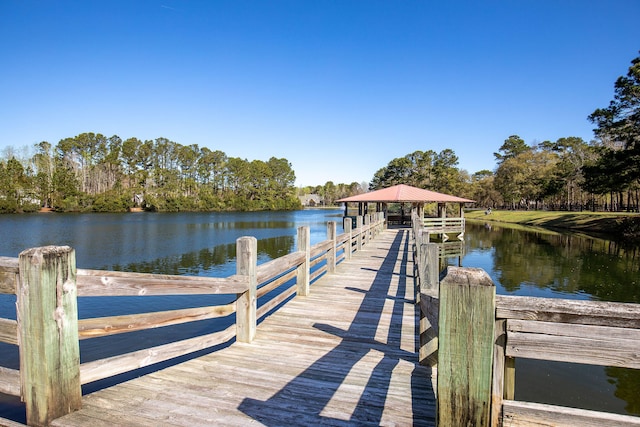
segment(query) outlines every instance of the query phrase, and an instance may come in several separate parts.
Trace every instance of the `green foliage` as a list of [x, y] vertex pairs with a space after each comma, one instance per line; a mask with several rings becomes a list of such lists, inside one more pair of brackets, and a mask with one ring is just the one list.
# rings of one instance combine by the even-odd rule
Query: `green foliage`
[[517, 135], [510, 135], [504, 142], [500, 148], [499, 152], [493, 153], [499, 165], [500, 164], [505, 161], [516, 157], [530, 150], [531, 148], [525, 142], [522, 138]]
[[0, 162], [0, 212], [15, 212], [36, 209], [42, 206], [64, 211], [121, 212], [134, 205], [134, 199], [143, 198], [142, 208], [163, 211], [298, 209], [301, 205], [294, 193], [295, 174], [288, 159], [271, 157], [268, 161], [228, 158], [222, 151], [214, 151], [194, 145], [184, 146], [165, 138], [142, 141], [136, 138], [122, 139], [115, 135], [111, 137], [93, 133], [83, 133], [75, 137], [62, 139], [54, 148], [47, 141], [35, 145], [33, 157], [25, 163], [12, 158]]
[[455, 193], [465, 193], [465, 175], [457, 168], [458, 158], [452, 149], [445, 149], [439, 153], [429, 150], [425, 152], [421, 151], [416, 151], [405, 156], [391, 160], [385, 167], [380, 169], [375, 173], [372, 181], [369, 186], [372, 190], [384, 188], [399, 184], [404, 184], [450, 194]]
[[[632, 60], [626, 76], [622, 76], [617, 79], [614, 86], [614, 98], [607, 107], [597, 109], [589, 116], [589, 120], [597, 126], [594, 131], [601, 141], [599, 158], [587, 165], [584, 170], [588, 188], [592, 191], [600, 194], [628, 189], [632, 189], [637, 192], [640, 185], [640, 56]], [[611, 177], [602, 177], [604, 170]]]
[[95, 212], [126, 212], [130, 206], [130, 200], [124, 195], [114, 191], [106, 193], [102, 194], [95, 197], [95, 198], [91, 204], [91, 210]]

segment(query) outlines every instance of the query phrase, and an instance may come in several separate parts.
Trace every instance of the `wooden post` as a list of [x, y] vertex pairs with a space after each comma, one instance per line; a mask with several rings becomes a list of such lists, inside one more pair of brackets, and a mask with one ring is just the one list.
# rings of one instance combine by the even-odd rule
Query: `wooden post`
[[413, 252], [414, 258], [413, 257], [414, 262], [415, 292], [416, 296], [415, 297], [416, 303], [420, 303], [420, 287], [422, 279], [420, 275], [420, 267], [421, 269], [420, 260], [421, 258], [420, 253], [423, 231], [422, 229], [417, 229], [413, 226], [414, 244]]
[[482, 269], [470, 268], [448, 267], [446, 276], [440, 284], [439, 332], [437, 394], [438, 398], [438, 426], [490, 426], [490, 414], [495, 313], [495, 287], [489, 276]]
[[305, 296], [309, 295], [310, 269], [310, 230], [309, 226], [302, 226], [298, 228], [298, 252], [305, 252], [305, 259], [302, 265], [297, 268], [297, 277], [296, 281], [297, 285], [297, 295]]
[[[438, 244], [428, 242], [428, 234], [423, 232], [423, 241], [419, 243], [419, 274], [420, 280], [418, 293], [425, 295], [420, 297], [419, 340], [419, 360], [420, 364], [435, 367], [438, 361], [439, 305], [438, 291], [439, 283], [439, 271]], [[424, 243], [424, 235], [427, 239]]]
[[327, 254], [327, 273], [334, 273], [336, 268], [336, 222], [334, 221], [329, 221], [327, 224], [327, 239], [331, 241], [331, 247]]
[[506, 319], [496, 320], [494, 332], [494, 349], [493, 364], [492, 387], [491, 418], [491, 426], [499, 426], [502, 419], [502, 407], [504, 396], [505, 353], [506, 351]]
[[419, 272], [421, 281], [420, 286], [420, 291], [423, 292], [429, 291], [434, 294], [438, 293], [439, 283], [439, 277], [440, 273], [439, 268], [438, 245], [435, 243], [429, 243], [429, 237], [428, 233], [423, 233], [423, 241], [421, 243], [419, 267], [422, 270]]
[[344, 218], [343, 226], [345, 231], [348, 237], [345, 243], [345, 259], [349, 260], [352, 256], [353, 241], [352, 238], [352, 218]]
[[26, 406], [27, 424], [31, 426], [45, 426], [55, 419], [81, 408], [82, 404], [80, 373], [75, 251], [67, 246], [45, 246], [26, 250], [19, 254], [19, 266], [20, 278], [17, 291], [17, 313], [20, 362], [21, 394]]
[[364, 244], [366, 245], [368, 244], [370, 240], [370, 236], [371, 230], [369, 226], [370, 226], [371, 220], [370, 222], [370, 217], [369, 215], [365, 215], [364, 218], [364, 224], [367, 229], [364, 235]]
[[237, 239], [236, 244], [237, 259], [236, 274], [246, 276], [248, 276], [249, 284], [249, 289], [243, 293], [238, 295], [236, 313], [236, 339], [240, 342], [251, 342], [255, 336], [257, 320], [256, 314], [257, 306], [257, 276], [256, 272], [257, 262], [257, 240], [255, 237], [245, 236]]
[[515, 382], [515, 358], [506, 356], [507, 319], [497, 319], [495, 323], [494, 352], [492, 383], [491, 426], [498, 426], [502, 422], [503, 414], [502, 407], [504, 399], [514, 400]]
[[356, 246], [356, 250], [358, 251], [362, 250], [363, 242], [363, 230], [362, 232], [363, 224], [363, 217], [359, 215], [359, 216], [356, 217], [356, 228], [358, 231], [357, 241]]

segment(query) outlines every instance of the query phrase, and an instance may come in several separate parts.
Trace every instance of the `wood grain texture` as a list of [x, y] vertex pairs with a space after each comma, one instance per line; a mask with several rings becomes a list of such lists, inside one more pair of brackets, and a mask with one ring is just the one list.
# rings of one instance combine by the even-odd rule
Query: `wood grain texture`
[[234, 275], [224, 278], [220, 278], [189, 276], [181, 276], [139, 273], [111, 271], [82, 269], [77, 269], [77, 276], [78, 296], [133, 296], [156, 295], [205, 294], [227, 294], [242, 293], [248, 289], [248, 284], [245, 277]]
[[0, 293], [5, 294], [15, 294], [17, 285], [17, 279], [19, 271], [18, 264], [18, 258], [0, 257]]
[[18, 344], [17, 333], [17, 323], [15, 320], [9, 319], [0, 318], [0, 342], [3, 342], [16, 345]]
[[640, 304], [560, 299], [513, 296], [496, 296], [496, 318], [534, 320], [561, 323], [570, 323], [640, 329]]
[[440, 299], [438, 329], [438, 425], [449, 426], [490, 426], [491, 387], [492, 383], [492, 368], [495, 316], [495, 287], [487, 273], [480, 269], [448, 267], [444, 278], [440, 283], [439, 295]]
[[507, 356], [607, 366], [613, 366], [640, 369], [640, 330], [634, 329], [599, 326], [516, 320], [512, 319], [507, 322], [507, 343], [506, 352]]
[[0, 393], [4, 393], [9, 395], [20, 396], [20, 378], [19, 371], [3, 367], [0, 366]]
[[640, 426], [640, 417], [622, 415], [592, 411], [574, 408], [535, 403], [511, 401], [503, 401], [504, 417], [503, 425], [506, 427], [540, 427], [544, 426], [563, 427], [602, 427], [606, 426], [627, 427], [636, 427]]

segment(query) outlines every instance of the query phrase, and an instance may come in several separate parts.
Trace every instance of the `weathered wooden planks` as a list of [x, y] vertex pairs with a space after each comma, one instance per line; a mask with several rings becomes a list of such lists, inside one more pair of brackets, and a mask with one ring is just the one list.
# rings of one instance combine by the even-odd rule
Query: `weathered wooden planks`
[[80, 361], [77, 322], [76, 272], [75, 251], [67, 246], [48, 246], [25, 250], [19, 255], [20, 281], [17, 293], [18, 334], [20, 346], [21, 396], [27, 408], [27, 425], [48, 425], [50, 421], [81, 407]]
[[20, 378], [19, 371], [3, 367], [0, 366], [0, 393], [6, 393], [4, 394], [19, 396], [20, 394]]
[[507, 338], [506, 355], [508, 356], [607, 366], [615, 366], [640, 369], [640, 330], [635, 329], [588, 325], [571, 324], [510, 319], [507, 323]]
[[219, 278], [188, 276], [179, 276], [155, 274], [111, 271], [83, 269], [77, 269], [77, 276], [78, 296], [132, 296], [155, 295], [204, 294], [228, 294], [241, 293], [248, 289], [247, 278], [235, 275], [224, 278]]
[[480, 269], [448, 267], [446, 276], [440, 284], [438, 351], [438, 424], [445, 426], [490, 426], [490, 416], [495, 310], [495, 286], [486, 272]]
[[11, 294], [15, 294], [17, 283], [19, 270], [18, 265], [18, 258], [0, 257], [0, 293]]
[[0, 318], [0, 341], [5, 342], [11, 344], [17, 345], [18, 341], [17, 340], [17, 323], [15, 320], [9, 319]]
[[629, 427], [636, 427], [640, 426], [640, 418], [638, 417], [592, 411], [574, 408], [535, 403], [504, 400], [504, 426], [523, 427], [543, 426], [566, 427], [573, 427], [577, 426], [586, 427], [599, 427], [606, 426]]
[[496, 318], [532, 320], [562, 323], [570, 323], [640, 329], [640, 304], [622, 303], [599, 301], [591, 301], [512, 296], [496, 296]]
[[251, 343], [236, 343], [225, 349], [83, 397], [84, 409], [54, 421], [55, 426], [99, 426], [111, 424], [196, 426], [221, 425], [402, 425], [435, 426], [435, 400], [432, 386], [431, 369], [418, 365], [416, 350], [416, 320], [413, 294], [412, 263], [407, 254], [407, 235], [406, 231], [390, 230], [338, 265], [336, 274], [327, 274], [312, 285], [308, 296], [293, 299], [257, 326], [255, 337]]

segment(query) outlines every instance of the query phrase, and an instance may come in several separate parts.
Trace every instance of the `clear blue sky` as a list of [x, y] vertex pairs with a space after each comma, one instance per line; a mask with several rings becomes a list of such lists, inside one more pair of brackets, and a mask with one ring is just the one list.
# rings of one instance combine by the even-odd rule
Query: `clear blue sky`
[[0, 0], [0, 148], [29, 146], [44, 140], [56, 145], [60, 139], [86, 132], [150, 139], [164, 137], [184, 145], [195, 144], [249, 160], [283, 156], [293, 164], [299, 186], [370, 181], [374, 173], [394, 158], [419, 150], [453, 149], [459, 158], [459, 167], [472, 172], [496, 167], [493, 154], [510, 134], [518, 134], [529, 144], [573, 135], [591, 141], [593, 127], [586, 117], [597, 108], [606, 107], [613, 96], [613, 84], [628, 68], [640, 49], [640, 0], [385, 1], [317, 0], [266, 1], [106, 0], [61, 1]]

